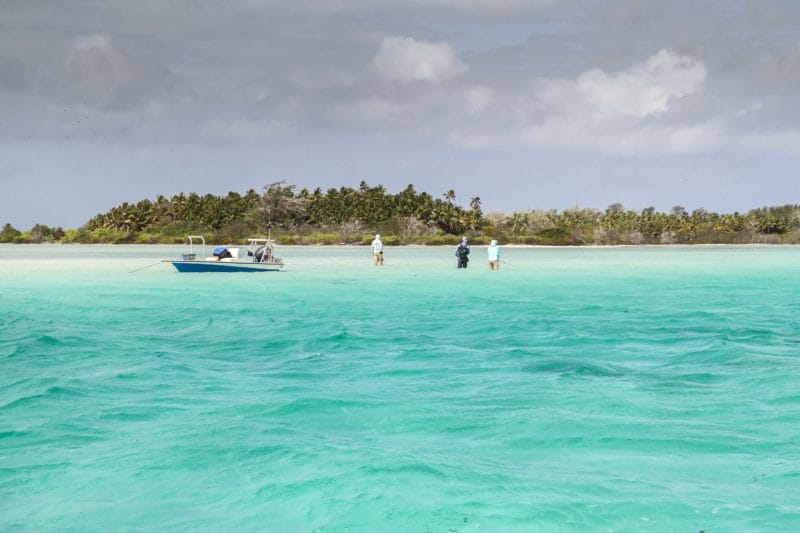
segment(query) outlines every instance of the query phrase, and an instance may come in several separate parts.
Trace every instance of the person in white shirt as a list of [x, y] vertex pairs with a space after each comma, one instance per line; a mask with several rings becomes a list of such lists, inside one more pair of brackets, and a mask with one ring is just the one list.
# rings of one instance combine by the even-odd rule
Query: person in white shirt
[[496, 240], [492, 240], [489, 247], [487, 249], [488, 262], [490, 270], [499, 270], [500, 266], [500, 250]]
[[371, 244], [372, 248], [374, 265], [377, 266], [383, 266], [384, 261], [383, 250], [383, 245], [379, 234], [376, 234], [375, 238]]

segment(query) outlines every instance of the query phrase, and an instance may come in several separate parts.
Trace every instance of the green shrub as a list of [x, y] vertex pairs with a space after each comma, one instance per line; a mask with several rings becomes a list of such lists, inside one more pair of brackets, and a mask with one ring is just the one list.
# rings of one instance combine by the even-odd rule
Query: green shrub
[[782, 244], [800, 244], [800, 230], [792, 230], [782, 235]]
[[471, 245], [488, 245], [493, 238], [485, 235], [477, 235], [468, 238]]
[[282, 245], [293, 245], [302, 243], [302, 237], [298, 235], [279, 235], [274, 238], [277, 244]]
[[425, 235], [414, 238], [414, 243], [434, 246], [437, 245], [457, 245], [460, 241], [462, 237], [450, 234], [439, 234], [435, 235]]
[[537, 231], [534, 235], [540, 242], [541, 244], [552, 245], [569, 245], [574, 243], [571, 235], [566, 229], [555, 227], [549, 227], [547, 228], [543, 228]]
[[216, 231], [214, 238], [215, 242], [246, 242], [246, 238], [252, 238], [257, 232], [257, 227], [253, 224], [240, 222], [236, 223], [230, 224]]
[[[359, 244], [364, 245], [370, 245], [374, 239], [375, 234], [367, 233], [362, 233], [353, 237], [353, 240]], [[385, 243], [385, 239], [382, 235], [381, 241]]]
[[21, 232], [12, 226], [8, 223], [6, 223], [0, 232], [0, 242], [12, 243], [17, 238], [21, 235]]
[[173, 222], [160, 227], [150, 226], [149, 231], [153, 233], [157, 233], [163, 236], [172, 237], [177, 237], [184, 240], [180, 242], [185, 242], [187, 235], [205, 235], [208, 241], [208, 236], [213, 235], [213, 229], [198, 223], [186, 222]]
[[124, 231], [119, 233], [123, 234], [117, 238], [113, 242], [113, 244], [131, 244], [135, 242], [138, 234], [139, 233], [134, 231], [128, 232], [124, 232]]
[[89, 232], [86, 236], [87, 240], [83, 242], [92, 243], [124, 243], [129, 236], [129, 232], [104, 228], [99, 228]]
[[136, 244], [159, 244], [159, 236], [143, 232], [139, 232], [136, 236], [133, 242]]
[[333, 245], [339, 243], [341, 237], [337, 234], [331, 233], [325, 233], [315, 232], [308, 235], [304, 236], [302, 240], [302, 244], [310, 244]]
[[31, 235], [30, 231], [22, 231], [17, 235], [12, 238], [11, 242], [17, 244], [28, 244], [32, 243]]
[[[391, 234], [381, 235], [381, 241], [384, 245], [391, 246], [401, 245], [401, 239], [399, 236]], [[374, 234], [362, 234], [358, 235], [355, 239], [360, 245], [371, 245], [374, 239]]]

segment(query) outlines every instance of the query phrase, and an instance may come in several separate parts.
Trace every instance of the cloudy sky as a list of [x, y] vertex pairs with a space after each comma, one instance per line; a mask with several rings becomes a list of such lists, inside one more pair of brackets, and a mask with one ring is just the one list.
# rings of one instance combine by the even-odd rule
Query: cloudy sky
[[398, 190], [411, 182], [435, 195], [455, 187], [459, 201], [480, 195], [486, 211], [579, 206], [603, 208], [616, 201], [637, 209], [652, 205], [665, 211], [674, 205], [732, 211], [769, 204], [800, 203], [800, 1], [491, 0], [317, 0], [313, 1], [227, 0], [48, 1], [4, 0], [0, 14], [0, 221], [25, 229], [37, 222], [74, 228], [118, 203], [186, 191], [221, 193], [257, 188], [280, 179], [306, 187], [355, 185], [362, 179]]

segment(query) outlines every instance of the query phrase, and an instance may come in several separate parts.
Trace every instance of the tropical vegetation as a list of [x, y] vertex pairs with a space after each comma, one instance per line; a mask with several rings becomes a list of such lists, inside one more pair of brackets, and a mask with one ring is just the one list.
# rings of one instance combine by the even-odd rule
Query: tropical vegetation
[[391, 193], [382, 185], [372, 186], [362, 181], [357, 188], [346, 187], [310, 190], [281, 182], [270, 183], [260, 191], [230, 192], [223, 196], [191, 193], [124, 203], [94, 217], [79, 229], [52, 228], [38, 223], [28, 231], [21, 231], [6, 223], [0, 232], [0, 243], [183, 243], [188, 234], [203, 234], [209, 242], [236, 242], [250, 236], [272, 234], [281, 244], [357, 244], [370, 242], [376, 232], [381, 233], [385, 244], [454, 244], [463, 235], [469, 235], [476, 244], [495, 238], [504, 243], [551, 245], [688, 244], [703, 243], [800, 243], [800, 204], [753, 209], [745, 213], [715, 213], [701, 208], [690, 212], [681, 206], [674, 206], [667, 214], [650, 207], [637, 212], [615, 203], [604, 210], [576, 207], [560, 211], [539, 209], [508, 214], [501, 212], [483, 214], [480, 196], [471, 197], [466, 207], [459, 204], [452, 189], [437, 197], [409, 185], [398, 193]]

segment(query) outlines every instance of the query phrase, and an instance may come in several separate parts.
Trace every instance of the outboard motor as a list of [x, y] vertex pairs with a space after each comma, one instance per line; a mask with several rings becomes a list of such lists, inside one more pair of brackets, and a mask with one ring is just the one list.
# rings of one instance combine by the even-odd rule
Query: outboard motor
[[261, 262], [264, 260], [264, 256], [266, 252], [266, 246], [261, 246], [256, 249], [255, 254], [255, 262]]

